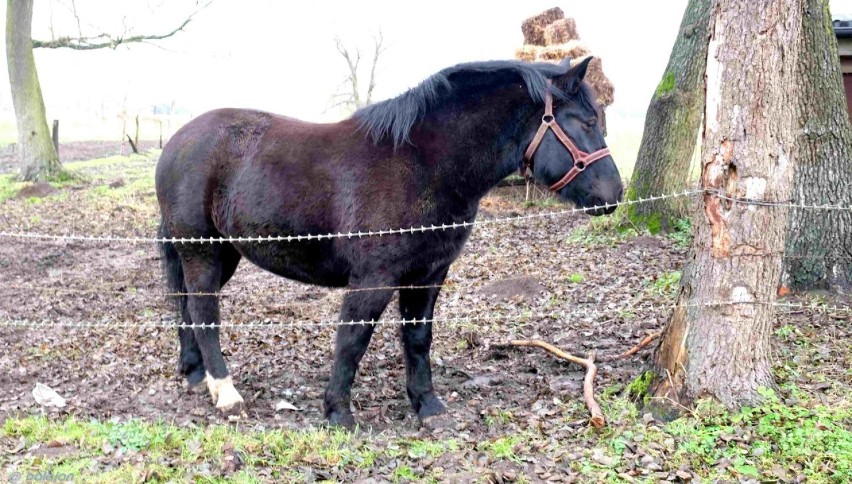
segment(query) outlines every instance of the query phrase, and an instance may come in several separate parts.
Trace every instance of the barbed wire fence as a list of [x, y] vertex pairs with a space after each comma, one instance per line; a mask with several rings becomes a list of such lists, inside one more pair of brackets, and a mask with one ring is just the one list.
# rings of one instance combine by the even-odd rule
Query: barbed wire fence
[[[207, 238], [185, 237], [144, 237], [113, 235], [50, 234], [10, 230], [0, 231], [0, 240], [41, 243], [62, 242], [145, 244], [170, 243], [174, 244], [257, 243], [293, 243], [339, 239], [421, 234], [428, 232], [454, 230], [491, 225], [509, 224], [593, 212], [603, 209], [632, 205], [674, 198], [696, 197], [700, 195], [711, 196], [736, 204], [772, 208], [852, 211], [852, 207], [835, 204], [808, 204], [791, 201], [775, 201], [737, 197], [719, 190], [693, 189], [671, 194], [639, 198], [600, 206], [573, 208], [522, 215], [391, 229], [346, 231], [321, 234], [228, 236]], [[672, 310], [684, 307], [754, 305], [769, 305], [780, 311], [808, 311], [852, 314], [852, 308], [838, 305], [793, 303], [773, 301], [711, 301], [680, 304], [634, 305], [588, 310], [573, 309], [569, 311], [532, 312], [527, 310], [522, 314], [493, 314], [476, 316], [442, 317], [425, 320], [394, 319], [362, 321], [264, 320], [252, 321], [193, 323], [181, 321], [111, 321], [107, 319], [92, 321], [13, 319], [0, 319], [0, 327], [29, 328], [202, 328], [260, 329], [264, 330], [372, 324], [388, 326], [431, 323], [454, 325], [466, 325], [479, 321], [495, 322], [534, 318], [565, 319], [575, 317], [594, 317], [627, 312]], [[69, 294], [109, 294], [129, 296], [140, 293], [136, 290], [118, 289], [104, 285], [84, 288], [52, 287], [6, 284], [0, 287], [0, 296], [26, 292], [49, 292]], [[445, 291], [455, 291], [465, 287], [476, 287], [480, 282], [452, 282], [439, 285], [358, 287], [339, 289], [342, 293], [369, 291], [386, 291], [439, 288]], [[728, 257], [780, 257], [790, 259], [821, 259], [850, 260], [852, 257], [828, 255], [788, 254], [776, 252], [755, 254], [733, 254]], [[228, 296], [228, 292], [220, 293], [198, 292], [174, 293], [157, 291], [159, 296], [173, 297], [179, 296], [216, 297]]]

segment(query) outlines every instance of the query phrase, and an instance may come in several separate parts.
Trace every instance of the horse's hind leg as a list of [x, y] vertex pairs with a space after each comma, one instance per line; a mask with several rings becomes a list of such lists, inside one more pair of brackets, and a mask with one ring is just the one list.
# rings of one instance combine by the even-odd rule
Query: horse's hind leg
[[[373, 324], [340, 325], [337, 330], [334, 359], [331, 376], [324, 398], [324, 412], [330, 424], [351, 427], [356, 423], [350, 409], [352, 384], [359, 364], [366, 351], [375, 328]], [[393, 290], [374, 290], [368, 291], [350, 292], [345, 296], [341, 312], [341, 322], [378, 320], [392, 297]], [[383, 283], [362, 284], [366, 287], [391, 284]]]
[[[219, 327], [214, 328], [193, 328], [193, 336], [200, 352], [205, 370], [205, 381], [217, 408], [225, 413], [238, 410], [244, 401], [234, 387], [222, 354], [219, 339]], [[226, 265], [224, 259], [228, 250], [220, 245], [194, 247], [181, 254], [187, 293], [218, 293], [221, 287]], [[187, 306], [191, 321], [195, 324], [220, 324], [218, 295], [188, 295]]]
[[[433, 386], [430, 362], [430, 351], [432, 340], [432, 322], [434, 307], [441, 288], [435, 287], [401, 290], [399, 299], [400, 313], [405, 320], [416, 319], [429, 321], [424, 323], [410, 324], [402, 326], [402, 337], [407, 375], [407, 392], [413, 408], [421, 422], [428, 418], [445, 412], [445, 407], [435, 394]], [[443, 268], [431, 277], [414, 280], [413, 285], [442, 285], [449, 268]]]
[[[201, 352], [192, 328], [179, 328], [178, 333], [180, 345], [179, 368], [180, 373], [186, 376], [189, 387], [193, 387], [205, 379], [206, 373]], [[241, 256], [233, 246], [225, 244], [222, 247], [222, 273], [220, 288], [224, 286], [233, 275], [239, 263]], [[177, 296], [181, 302], [181, 321], [185, 323], [191, 323], [192, 319], [187, 306], [187, 295]], [[185, 291], [185, 285], [182, 280], [181, 286]]]

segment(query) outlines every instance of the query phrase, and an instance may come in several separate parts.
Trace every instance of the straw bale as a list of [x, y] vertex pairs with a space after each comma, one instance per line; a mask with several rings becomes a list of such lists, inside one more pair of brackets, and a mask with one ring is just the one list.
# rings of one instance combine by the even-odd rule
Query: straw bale
[[564, 13], [560, 8], [556, 7], [545, 11], [535, 16], [529, 18], [522, 22], [521, 29], [524, 36], [524, 44], [545, 46], [544, 33], [545, 27], [557, 20], [564, 18]]
[[579, 39], [579, 35], [577, 31], [575, 20], [572, 18], [564, 18], [555, 21], [544, 28], [543, 36], [544, 38], [544, 45], [548, 46], [562, 44]]

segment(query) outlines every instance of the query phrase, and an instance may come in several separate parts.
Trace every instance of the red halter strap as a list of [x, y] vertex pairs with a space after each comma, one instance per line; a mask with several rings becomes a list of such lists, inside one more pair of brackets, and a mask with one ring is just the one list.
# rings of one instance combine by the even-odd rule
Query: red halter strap
[[574, 160], [574, 165], [560, 180], [548, 188], [555, 192], [565, 187], [591, 164], [605, 157], [610, 155], [610, 150], [606, 147], [592, 153], [582, 152], [555, 121], [553, 114], [553, 100], [551, 91], [548, 89], [545, 95], [545, 112], [542, 118], [542, 123], [524, 154], [524, 159], [520, 174], [525, 175], [528, 170], [532, 171], [533, 157], [548, 129], [552, 130], [556, 136], [570, 153]]

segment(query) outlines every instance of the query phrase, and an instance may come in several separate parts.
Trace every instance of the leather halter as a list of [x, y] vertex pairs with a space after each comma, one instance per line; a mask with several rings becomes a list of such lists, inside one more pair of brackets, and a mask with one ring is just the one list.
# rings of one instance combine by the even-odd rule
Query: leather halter
[[525, 176], [528, 170], [532, 173], [533, 163], [533, 157], [548, 130], [552, 130], [556, 136], [562, 143], [573, 157], [574, 163], [572, 167], [560, 180], [549, 187], [551, 191], [555, 192], [565, 187], [590, 165], [611, 154], [609, 148], [605, 147], [592, 153], [581, 151], [556, 122], [553, 113], [553, 98], [549, 87], [545, 95], [545, 112], [542, 118], [542, 123], [524, 154], [524, 159], [520, 174]]

